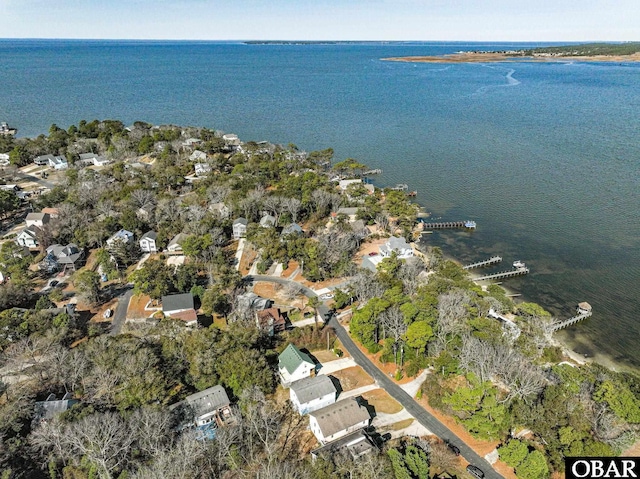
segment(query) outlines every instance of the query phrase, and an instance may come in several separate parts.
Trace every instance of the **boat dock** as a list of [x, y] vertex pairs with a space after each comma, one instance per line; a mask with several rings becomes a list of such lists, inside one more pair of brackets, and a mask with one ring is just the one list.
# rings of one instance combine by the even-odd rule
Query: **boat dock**
[[407, 191], [408, 189], [408, 185], [406, 184], [397, 184], [396, 186], [388, 188], [391, 190], [398, 191]]
[[491, 265], [498, 263], [502, 261], [502, 257], [498, 256], [493, 256], [487, 260], [481, 261], [464, 266], [463, 265], [463, 269], [467, 270], [477, 268], [483, 267]]
[[552, 332], [555, 332], [559, 330], [574, 324], [593, 315], [591, 304], [583, 302], [578, 305], [577, 312], [578, 314], [566, 320], [557, 322], [551, 325]]
[[382, 174], [383, 170], [381, 169], [370, 169], [372, 170], [368, 170], [361, 173], [362, 176], [365, 176], [378, 174]]
[[478, 278], [474, 278], [474, 281], [486, 280], [508, 278], [527, 274], [530, 272], [529, 268], [525, 267], [524, 268], [520, 268], [509, 271], [506, 271], [488, 275], [482, 276]]
[[473, 221], [459, 221], [441, 222], [429, 223], [419, 218], [418, 220], [424, 224], [424, 229], [455, 229], [460, 228], [475, 229], [477, 224]]

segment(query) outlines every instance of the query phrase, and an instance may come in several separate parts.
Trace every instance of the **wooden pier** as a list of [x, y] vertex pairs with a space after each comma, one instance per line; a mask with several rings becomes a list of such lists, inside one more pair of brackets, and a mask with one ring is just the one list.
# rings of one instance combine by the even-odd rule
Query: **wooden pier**
[[408, 185], [406, 184], [397, 184], [396, 186], [388, 188], [391, 190], [398, 191], [407, 191], [408, 189]]
[[363, 177], [364, 176], [379, 174], [382, 174], [383, 170], [381, 169], [370, 169], [372, 170], [368, 170], [361, 173]]
[[557, 322], [551, 325], [552, 332], [554, 332], [574, 324], [582, 320], [592, 316], [592, 309], [591, 304], [584, 302], [578, 304], [577, 311], [577, 315], [573, 317], [566, 320]]
[[431, 223], [427, 222], [422, 219], [418, 219], [424, 224], [424, 230], [431, 229], [453, 229], [462, 228], [475, 229], [477, 224], [473, 221], [461, 221], [439, 222]]
[[474, 281], [486, 280], [508, 278], [528, 274], [530, 269], [525, 267], [524, 268], [520, 268], [509, 271], [506, 271], [488, 275], [482, 276], [478, 278], [474, 278]]
[[502, 261], [502, 257], [498, 256], [493, 256], [487, 260], [474, 263], [464, 266], [463, 265], [463, 269], [467, 270], [477, 268], [483, 267], [491, 265], [498, 263]]

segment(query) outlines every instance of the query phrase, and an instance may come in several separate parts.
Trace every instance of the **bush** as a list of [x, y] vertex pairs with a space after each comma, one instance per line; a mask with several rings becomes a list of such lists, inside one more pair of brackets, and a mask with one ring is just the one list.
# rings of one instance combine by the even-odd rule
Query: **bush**
[[395, 380], [397, 381], [401, 380], [404, 376], [402, 369], [398, 369], [395, 374]]
[[339, 357], [342, 357], [344, 354], [342, 350], [338, 348], [334, 348], [333, 352]]
[[415, 377], [419, 374], [421, 367], [420, 363], [418, 360], [414, 360], [410, 362], [409, 362], [405, 368], [406, 372], [409, 377]]

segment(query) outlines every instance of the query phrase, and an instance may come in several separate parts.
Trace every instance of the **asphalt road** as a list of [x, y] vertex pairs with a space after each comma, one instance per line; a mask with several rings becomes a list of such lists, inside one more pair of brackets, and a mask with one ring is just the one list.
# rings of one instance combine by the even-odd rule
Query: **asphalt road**
[[[455, 445], [460, 449], [462, 457], [472, 464], [483, 470], [487, 479], [504, 479], [501, 475], [497, 473], [487, 461], [476, 453], [443, 424], [420, 405], [408, 394], [396, 384], [371, 362], [360, 350], [355, 344], [347, 332], [338, 321], [334, 315], [328, 323], [338, 338], [357, 364], [363, 368], [378, 384], [384, 390], [397, 401], [425, 427], [442, 440]], [[246, 280], [271, 282], [285, 285], [293, 281], [287, 279], [261, 275], [244, 276]], [[324, 319], [329, 310], [327, 306], [321, 303], [317, 310]], [[317, 296], [315, 292], [309, 288], [300, 285], [306, 297]]]
[[118, 303], [113, 314], [111, 329], [109, 333], [111, 335], [115, 335], [119, 334], [126, 319], [126, 315], [128, 308], [129, 302], [133, 294], [133, 288], [131, 287], [127, 291], [118, 296]]

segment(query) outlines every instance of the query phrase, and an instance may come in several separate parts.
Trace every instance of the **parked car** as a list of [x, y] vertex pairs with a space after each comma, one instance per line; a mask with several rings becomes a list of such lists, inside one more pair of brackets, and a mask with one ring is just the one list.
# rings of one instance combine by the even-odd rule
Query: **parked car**
[[110, 318], [112, 314], [112, 310], [110, 309], [106, 309], [103, 314], [104, 318]]
[[334, 296], [334, 294], [332, 293], [326, 293], [319, 296], [319, 299], [325, 301], [333, 298]]
[[377, 256], [378, 254], [377, 252], [373, 251], [368, 254], [370, 256]]
[[466, 468], [467, 472], [471, 473], [470, 474], [478, 479], [484, 479], [485, 475], [483, 471], [478, 467], [473, 465], [468, 465]]
[[59, 284], [59, 281], [57, 280], [51, 280], [48, 284], [49, 287], [54, 287]]
[[447, 445], [450, 450], [457, 456], [459, 456], [461, 452], [459, 448], [456, 445], [449, 443]]

